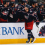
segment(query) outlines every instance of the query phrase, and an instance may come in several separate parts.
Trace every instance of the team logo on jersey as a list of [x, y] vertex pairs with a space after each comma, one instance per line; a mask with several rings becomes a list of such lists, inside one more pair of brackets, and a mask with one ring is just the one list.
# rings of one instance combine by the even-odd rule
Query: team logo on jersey
[[30, 12], [32, 12], [31, 10]]
[[8, 11], [3, 11], [2, 14], [4, 15], [8, 15]]
[[31, 8], [30, 11], [31, 12], [32, 12]]

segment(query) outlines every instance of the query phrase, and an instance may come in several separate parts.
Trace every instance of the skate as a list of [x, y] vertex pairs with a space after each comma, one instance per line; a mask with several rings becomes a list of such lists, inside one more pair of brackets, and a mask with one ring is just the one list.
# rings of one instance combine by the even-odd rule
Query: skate
[[33, 43], [35, 38], [32, 38], [31, 44], [32, 43]]

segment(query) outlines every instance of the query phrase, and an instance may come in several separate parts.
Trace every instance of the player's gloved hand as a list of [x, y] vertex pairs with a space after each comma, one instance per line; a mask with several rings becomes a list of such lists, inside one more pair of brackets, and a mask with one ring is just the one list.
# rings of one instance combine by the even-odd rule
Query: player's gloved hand
[[38, 28], [39, 22], [39, 21], [36, 21], [36, 25]]
[[36, 25], [39, 25], [39, 22], [36, 22]]

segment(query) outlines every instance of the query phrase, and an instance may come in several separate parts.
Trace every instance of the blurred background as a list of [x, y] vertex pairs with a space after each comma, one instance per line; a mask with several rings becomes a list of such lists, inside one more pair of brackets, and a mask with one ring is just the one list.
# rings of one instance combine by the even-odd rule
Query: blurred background
[[[5, 1], [8, 2], [6, 1], [13, 2], [17, 3], [23, 1], [21, 0], [3, 0], [5, 3]], [[29, 4], [33, 1], [44, 2], [45, 0], [26, 0], [28, 2]], [[22, 0], [24, 1], [26, 1], [24, 0]]]
[[[22, 20], [24, 18], [24, 16], [22, 17], [22, 14], [20, 14], [22, 11], [24, 9], [25, 10], [25, 7], [27, 7], [28, 9], [32, 9], [33, 8], [36, 12], [37, 13], [36, 19], [38, 17], [38, 20], [42, 22], [45, 22], [45, 0], [0, 0], [0, 22], [3, 22], [4, 21], [4, 22], [6, 21], [6, 22], [17, 22], [19, 20], [18, 18], [20, 18]], [[20, 22], [23, 22], [24, 20]], [[9, 12], [9, 15], [8, 12]], [[7, 10], [7, 9], [9, 9]], [[4, 20], [2, 21], [2, 20]], [[5, 9], [6, 8], [6, 9]], [[6, 10], [6, 11], [5, 11]], [[28, 10], [29, 11], [29, 10]], [[33, 10], [32, 10], [33, 11]], [[25, 12], [25, 11], [24, 11]], [[20, 13], [19, 12], [20, 12]], [[7, 14], [6, 14], [7, 13]], [[33, 13], [32, 13], [33, 14]], [[18, 14], [19, 14], [19, 15]], [[6, 15], [7, 15], [7, 16]], [[18, 16], [17, 16], [18, 15]], [[21, 16], [20, 16], [21, 15]], [[6, 17], [5, 16], [6, 16]], [[22, 18], [21, 17], [22, 17]]]

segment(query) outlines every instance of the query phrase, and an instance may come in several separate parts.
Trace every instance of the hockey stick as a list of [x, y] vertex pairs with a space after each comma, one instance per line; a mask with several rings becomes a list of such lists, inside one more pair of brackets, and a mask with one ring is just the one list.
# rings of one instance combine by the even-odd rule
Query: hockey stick
[[39, 27], [37, 25], [38, 31], [37, 29], [37, 34], [39, 31]]

